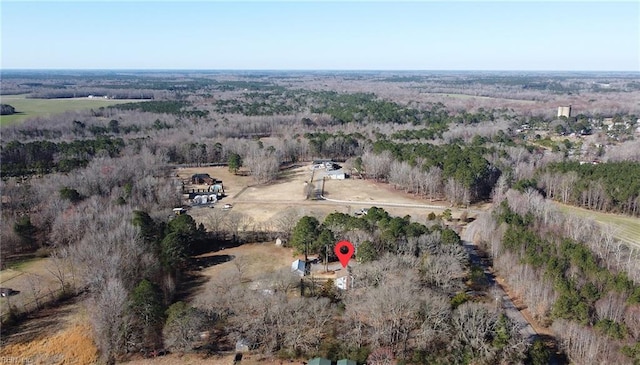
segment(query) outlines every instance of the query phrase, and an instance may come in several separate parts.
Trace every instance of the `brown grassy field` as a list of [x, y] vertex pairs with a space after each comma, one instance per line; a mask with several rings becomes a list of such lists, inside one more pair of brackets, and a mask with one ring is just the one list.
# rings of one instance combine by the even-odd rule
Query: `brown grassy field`
[[96, 364], [98, 351], [93, 343], [92, 331], [84, 308], [84, 299], [81, 297], [54, 308], [43, 309], [13, 329], [11, 333], [3, 335], [0, 351], [0, 363], [63, 365], [64, 364]]

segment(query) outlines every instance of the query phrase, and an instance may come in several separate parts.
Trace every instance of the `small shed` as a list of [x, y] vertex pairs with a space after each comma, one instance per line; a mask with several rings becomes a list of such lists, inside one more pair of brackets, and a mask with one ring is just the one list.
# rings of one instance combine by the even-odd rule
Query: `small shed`
[[349, 281], [349, 276], [345, 276], [337, 278], [336, 277], [334, 284], [338, 289], [344, 290], [348, 290], [351, 285], [353, 280]]
[[342, 180], [346, 179], [346, 175], [343, 170], [334, 170], [332, 171], [328, 171], [327, 174], [331, 180], [332, 179]]
[[291, 268], [291, 272], [295, 273], [301, 276], [306, 276], [309, 272], [309, 266], [308, 262], [305, 261], [300, 259], [297, 259], [292, 263]]
[[249, 346], [248, 342], [244, 339], [237, 340], [235, 348], [236, 352], [245, 352], [249, 351]]
[[357, 365], [356, 361], [351, 360], [347, 359], [342, 359], [337, 361], [337, 365]]
[[217, 181], [210, 185], [210, 186], [208, 190], [218, 196], [220, 196], [224, 195], [224, 190], [223, 185], [221, 181]]
[[323, 358], [317, 357], [318, 358], [314, 358], [308, 361], [308, 365], [331, 365], [331, 360]]

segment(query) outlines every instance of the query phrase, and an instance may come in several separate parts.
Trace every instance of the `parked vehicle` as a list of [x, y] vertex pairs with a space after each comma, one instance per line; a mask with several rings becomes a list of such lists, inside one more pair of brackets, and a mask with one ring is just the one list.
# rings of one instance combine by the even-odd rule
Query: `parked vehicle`
[[364, 208], [360, 209], [355, 212], [354, 211], [354, 215], [358, 216], [362, 216], [367, 214], [368, 212], [368, 208]]

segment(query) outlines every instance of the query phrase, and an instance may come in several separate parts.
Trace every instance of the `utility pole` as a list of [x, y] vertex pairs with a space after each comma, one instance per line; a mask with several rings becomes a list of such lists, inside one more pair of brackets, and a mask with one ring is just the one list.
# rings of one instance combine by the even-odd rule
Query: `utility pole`
[[328, 272], [328, 245], [325, 245], [325, 273]]

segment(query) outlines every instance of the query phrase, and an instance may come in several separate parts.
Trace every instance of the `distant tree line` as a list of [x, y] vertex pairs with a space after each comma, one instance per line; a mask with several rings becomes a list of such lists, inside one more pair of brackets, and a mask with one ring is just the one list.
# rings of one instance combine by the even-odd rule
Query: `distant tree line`
[[137, 110], [145, 112], [156, 113], [160, 114], [164, 113], [187, 117], [204, 117], [208, 115], [209, 111], [197, 110], [190, 110], [186, 109], [192, 104], [185, 101], [148, 101], [144, 102], [120, 104], [109, 107], [122, 110]]
[[152, 90], [114, 89], [91, 89], [87, 88], [77, 89], [72, 89], [64, 88], [62, 89], [57, 89], [41, 90], [28, 94], [26, 98], [43, 99], [74, 98], [83, 98], [91, 96], [100, 97], [107, 97], [111, 99], [154, 99], [156, 96], [156, 92]]
[[92, 157], [100, 153], [113, 157], [118, 156], [125, 143], [122, 139], [102, 138], [57, 143], [45, 141], [23, 143], [16, 141], [12, 141], [3, 146], [0, 151], [2, 162], [0, 169], [2, 177], [50, 173], [55, 171], [62, 172], [68, 172], [77, 168], [86, 166]]
[[635, 216], [640, 216], [640, 163], [631, 161], [611, 162], [594, 164], [588, 163], [582, 164], [576, 161], [565, 161], [548, 165], [545, 169], [538, 172], [538, 185], [549, 198], [565, 203], [584, 207], [590, 209], [609, 212], [618, 212]]

